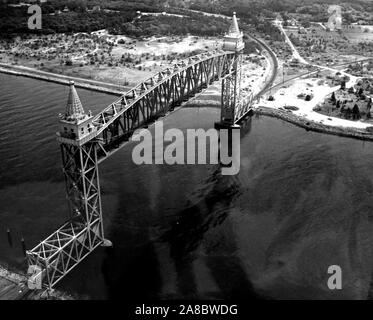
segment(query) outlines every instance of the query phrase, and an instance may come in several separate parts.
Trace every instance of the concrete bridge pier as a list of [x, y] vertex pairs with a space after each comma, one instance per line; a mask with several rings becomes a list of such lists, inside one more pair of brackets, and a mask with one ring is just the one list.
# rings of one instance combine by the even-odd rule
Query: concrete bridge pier
[[221, 171], [222, 175], [235, 175], [239, 172], [240, 164], [240, 143], [242, 131], [241, 126], [237, 125], [228, 125], [226, 126], [222, 125], [219, 129], [219, 142], [218, 157], [219, 163], [221, 167]]

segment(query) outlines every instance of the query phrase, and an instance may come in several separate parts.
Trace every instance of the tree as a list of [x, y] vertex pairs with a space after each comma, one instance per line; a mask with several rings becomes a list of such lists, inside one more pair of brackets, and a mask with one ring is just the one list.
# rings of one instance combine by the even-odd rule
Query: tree
[[360, 112], [359, 108], [357, 104], [355, 104], [352, 111], [354, 121], [355, 120], [361, 119], [360, 118]]
[[346, 119], [350, 119], [351, 115], [351, 109], [349, 108], [348, 107], [345, 111], [345, 117]]
[[363, 88], [361, 86], [360, 89], [358, 91], [358, 96], [361, 97], [363, 96], [364, 92]]
[[367, 117], [369, 120], [370, 116], [371, 118], [370, 113], [372, 105], [372, 98], [370, 98], [367, 105]]
[[70, 57], [68, 57], [65, 61], [65, 65], [68, 66], [72, 66], [73, 64], [73, 63]]
[[331, 101], [334, 106], [336, 104], [336, 100], [335, 93], [334, 91], [331, 96]]
[[347, 81], [343, 80], [341, 82], [341, 90], [345, 90], [346, 88], [346, 82]]

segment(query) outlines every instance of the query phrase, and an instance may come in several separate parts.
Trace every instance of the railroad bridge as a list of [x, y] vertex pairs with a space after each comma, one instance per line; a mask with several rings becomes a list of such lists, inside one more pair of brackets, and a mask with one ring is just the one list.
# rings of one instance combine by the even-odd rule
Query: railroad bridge
[[95, 116], [85, 112], [72, 81], [70, 85], [70, 90], [65, 113], [59, 116], [60, 130], [57, 134], [57, 139], [60, 144], [70, 215], [69, 220], [31, 250], [27, 251], [28, 271], [29, 278], [28, 285], [31, 290], [43, 287], [52, 288], [86, 257], [100, 245], [111, 245], [110, 241], [105, 239], [103, 224], [98, 165], [125, 144], [136, 130], [146, 126], [205, 89], [216, 81], [221, 81], [221, 120], [217, 127], [233, 127], [251, 111], [252, 96], [246, 100], [242, 100], [240, 87], [242, 56], [244, 47], [243, 36], [239, 29], [235, 14], [234, 13], [229, 31], [224, 38], [223, 49], [200, 54], [179, 62], [149, 78], [127, 92], [116, 101]]

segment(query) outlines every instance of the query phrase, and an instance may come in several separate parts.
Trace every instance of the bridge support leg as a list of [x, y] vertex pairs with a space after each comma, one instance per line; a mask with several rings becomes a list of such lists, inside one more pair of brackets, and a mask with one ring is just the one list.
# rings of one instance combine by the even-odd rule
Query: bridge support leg
[[[70, 218], [67, 222], [51, 235], [30, 251], [26, 252], [31, 272], [30, 279], [35, 279], [34, 284], [32, 283], [33, 289], [37, 289], [40, 284], [46, 286], [51, 289], [58, 282], [96, 248], [100, 245], [110, 245], [111, 241], [105, 240], [104, 235], [101, 202], [99, 176], [98, 170], [97, 151], [98, 146], [94, 141], [80, 146], [67, 143], [61, 143], [61, 149], [63, 164], [63, 171], [65, 176], [67, 197], [70, 210]], [[36, 279], [39, 284], [35, 284]]]
[[88, 230], [92, 225], [97, 224], [97, 240], [103, 244], [108, 245], [112, 242], [104, 238], [103, 220], [100, 187], [97, 155], [98, 145], [94, 142], [77, 147], [61, 143], [61, 148], [63, 163], [63, 169], [65, 177], [67, 197], [69, 202], [70, 214], [71, 219], [80, 218]]
[[240, 91], [241, 81], [242, 52], [242, 51], [235, 52], [234, 60], [231, 72], [227, 76], [222, 79], [221, 100], [221, 118], [219, 123], [215, 123], [215, 128], [228, 127], [234, 125], [241, 110], [241, 89]]

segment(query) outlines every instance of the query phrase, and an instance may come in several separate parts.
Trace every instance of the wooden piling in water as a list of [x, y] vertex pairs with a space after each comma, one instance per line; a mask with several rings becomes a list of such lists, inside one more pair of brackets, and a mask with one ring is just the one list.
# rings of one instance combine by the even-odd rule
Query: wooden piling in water
[[22, 247], [22, 249], [24, 257], [26, 257], [26, 247], [24, 238], [22, 237], [21, 241]]
[[7, 235], [8, 243], [10, 247], [13, 247], [13, 244], [10, 230], [8, 227], [7, 231]]

